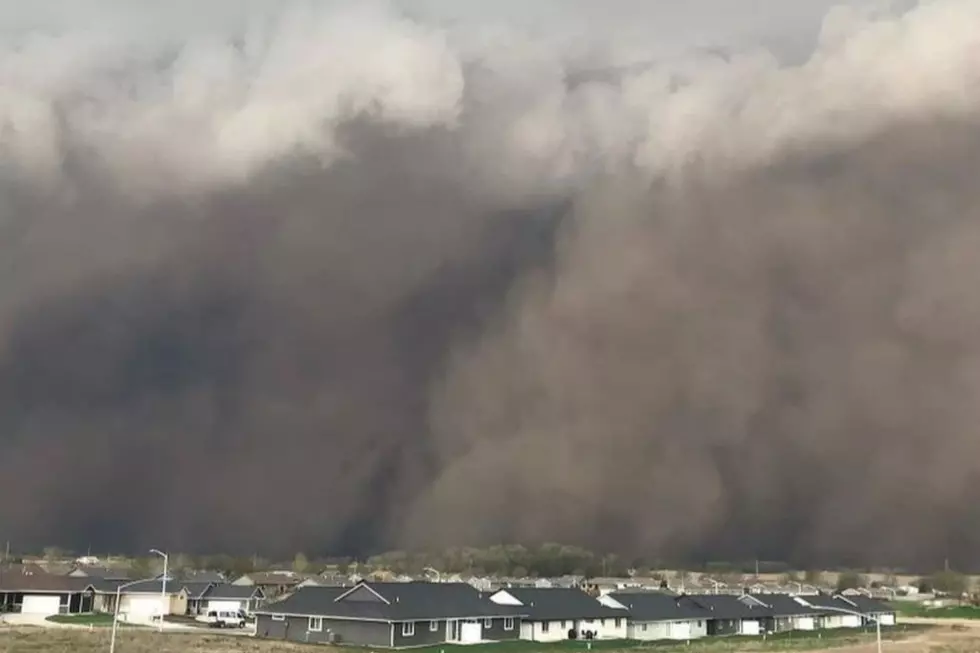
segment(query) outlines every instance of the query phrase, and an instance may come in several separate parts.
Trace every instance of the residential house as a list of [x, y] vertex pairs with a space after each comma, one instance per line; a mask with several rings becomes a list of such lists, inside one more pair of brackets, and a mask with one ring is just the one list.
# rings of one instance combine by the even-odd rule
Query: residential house
[[54, 574], [18, 571], [13, 573], [5, 569], [0, 569], [0, 613], [9, 612], [42, 616], [50, 616], [60, 614], [71, 614], [91, 612], [94, 599], [94, 591], [87, 580]]
[[496, 604], [518, 608], [526, 614], [521, 622], [520, 639], [543, 642], [570, 639], [626, 639], [628, 615], [624, 612], [604, 605], [588, 594], [577, 588], [510, 588], [498, 590], [488, 597]]
[[894, 625], [896, 621], [895, 611], [876, 599], [862, 596], [843, 596], [839, 594], [821, 594], [797, 598], [810, 606], [820, 609], [822, 613], [819, 619], [817, 627], [829, 629], [840, 628], [855, 628], [867, 625], [873, 625], [876, 619], [881, 618], [881, 625]]
[[99, 611], [110, 613], [116, 611], [115, 602], [117, 589], [119, 593], [119, 601], [118, 611], [122, 620], [131, 621], [147, 621], [165, 615], [186, 615], [188, 608], [188, 595], [181, 582], [171, 580], [156, 579], [123, 583], [116, 581], [97, 581], [93, 584], [98, 600]]
[[664, 640], [690, 640], [706, 636], [708, 632], [708, 621], [712, 616], [711, 612], [692, 602], [680, 600], [680, 597], [665, 593], [648, 591], [623, 591], [607, 594], [599, 599], [604, 605], [621, 610], [625, 610], [629, 617], [627, 638], [633, 640], [653, 641]]
[[304, 587], [281, 601], [264, 605], [257, 610], [256, 637], [315, 643], [337, 643], [386, 648], [402, 648], [449, 643], [469, 643], [519, 639], [522, 609], [495, 604], [468, 584], [423, 582], [389, 583], [363, 581], [351, 588], [323, 587]]
[[767, 620], [773, 616], [768, 607], [757, 602], [744, 602], [738, 596], [730, 594], [700, 594], [678, 596], [678, 601], [696, 609], [700, 609], [707, 614], [707, 635], [760, 635]]
[[765, 593], [746, 595], [739, 598], [743, 603], [752, 602], [765, 607], [769, 610], [770, 615], [764, 619], [763, 632], [782, 632], [794, 630], [805, 631], [815, 630], [825, 612], [810, 605], [800, 597], [787, 594]]
[[254, 572], [242, 576], [233, 581], [232, 584], [242, 586], [257, 586], [261, 588], [266, 597], [271, 598], [282, 596], [296, 589], [299, 584], [311, 577], [284, 570], [279, 571]]
[[222, 584], [213, 584], [205, 593], [203, 597], [203, 612], [218, 611], [240, 611], [250, 615], [266, 599], [265, 594], [260, 586], [247, 586], [224, 583]]
[[180, 580], [184, 582], [189, 582], [202, 583], [207, 582], [216, 584], [228, 582], [227, 578], [220, 572], [211, 570], [182, 570], [177, 575]]
[[827, 594], [821, 594], [812, 596], [798, 597], [809, 606], [820, 609], [821, 613], [818, 619], [817, 629], [856, 628], [862, 625], [863, 619], [860, 614], [853, 614], [859, 612], [852, 603], [844, 602], [843, 597]]
[[849, 596], [840, 598], [848, 604], [847, 607], [866, 615], [863, 617], [864, 625], [873, 625], [877, 621], [883, 626], [892, 626], [896, 624], [896, 611], [886, 603], [880, 600], [866, 596]]
[[180, 583], [187, 595], [187, 603], [186, 614], [193, 616], [201, 615], [206, 612], [205, 606], [206, 606], [205, 596], [211, 588], [215, 586], [215, 582], [205, 581], [185, 581]]
[[102, 580], [116, 580], [125, 582], [132, 579], [131, 570], [126, 567], [116, 567], [100, 566], [78, 565], [73, 568], [67, 575], [71, 577], [80, 578], [87, 578], [91, 580], [101, 579]]

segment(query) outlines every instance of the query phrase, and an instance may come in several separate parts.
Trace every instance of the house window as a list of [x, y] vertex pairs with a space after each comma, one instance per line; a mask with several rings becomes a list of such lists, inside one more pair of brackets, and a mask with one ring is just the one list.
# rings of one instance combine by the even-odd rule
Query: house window
[[510, 631], [509, 630], [514, 630], [514, 619], [512, 618], [505, 618], [504, 621], [504, 630]]
[[621, 622], [622, 618], [618, 617], [617, 616], [614, 623], [616, 628], [620, 628], [621, 626]]
[[568, 626], [566, 626], [566, 622], [564, 619], [561, 623], [561, 628], [564, 629]]
[[605, 622], [606, 621], [604, 618], [600, 620], [600, 625], [604, 627], [606, 625]]
[[318, 632], [322, 631], [322, 618], [318, 617], [309, 617], [308, 628], [309, 631]]
[[285, 621], [285, 615], [279, 614], [275, 614], [271, 616], [272, 621]]
[[407, 637], [413, 637], [415, 634], [415, 626], [414, 622], [404, 622], [402, 626], [402, 636]]
[[484, 621], [484, 627], [488, 629], [492, 627], [492, 619], [490, 618], [485, 618]]
[[703, 626], [702, 621], [703, 620], [698, 620], [697, 623], [697, 625], [699, 628]]
[[431, 632], [436, 632], [438, 629], [438, 621], [432, 620], [434, 621], [430, 621], [430, 623], [429, 628]]
[[641, 631], [647, 631], [647, 625], [648, 624], [645, 623], [641, 624]]
[[541, 627], [542, 633], [546, 633], [550, 631], [549, 630], [550, 622], [546, 621], [543, 621]]

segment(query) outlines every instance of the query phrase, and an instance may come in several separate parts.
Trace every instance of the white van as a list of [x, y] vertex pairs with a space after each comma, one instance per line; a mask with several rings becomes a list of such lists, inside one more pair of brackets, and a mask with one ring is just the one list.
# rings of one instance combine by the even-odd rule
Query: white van
[[196, 617], [197, 621], [205, 623], [212, 627], [221, 628], [225, 627], [244, 628], [246, 624], [246, 616], [244, 612], [238, 611], [214, 611], [212, 610], [203, 615]]

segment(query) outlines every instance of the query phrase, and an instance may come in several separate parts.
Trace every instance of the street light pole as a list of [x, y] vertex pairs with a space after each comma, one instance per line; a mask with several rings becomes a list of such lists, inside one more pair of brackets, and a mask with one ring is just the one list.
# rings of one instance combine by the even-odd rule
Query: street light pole
[[115, 644], [118, 625], [119, 607], [121, 596], [121, 589], [147, 581], [143, 580], [138, 580], [120, 584], [117, 587], [115, 595], [112, 630], [111, 631], [110, 646], [109, 653], [114, 653]]
[[156, 549], [151, 549], [150, 553], [158, 555], [162, 557], [164, 566], [163, 571], [161, 591], [159, 632], [163, 633], [163, 628], [164, 616], [166, 611], [165, 607], [166, 603], [166, 590], [168, 567], [168, 555]]

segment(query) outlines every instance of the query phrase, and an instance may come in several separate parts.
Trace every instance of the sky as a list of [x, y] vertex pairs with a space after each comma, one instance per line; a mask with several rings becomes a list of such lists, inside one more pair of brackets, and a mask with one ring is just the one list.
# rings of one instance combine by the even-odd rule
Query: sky
[[362, 555], [386, 549], [559, 541], [635, 555], [691, 560], [763, 558], [810, 564], [974, 565], [979, 536], [976, 397], [980, 388], [980, 307], [974, 293], [980, 201], [973, 178], [979, 152], [980, 7], [970, 0], [899, 3], [761, 2], [750, 11], [730, 1], [474, 3], [444, 1], [135, 3], [90, 1], [0, 4], [0, 538], [23, 550], [51, 545], [81, 549]]

